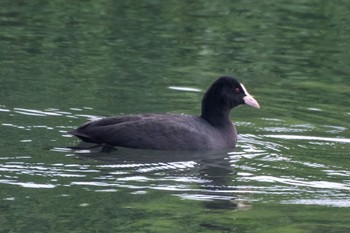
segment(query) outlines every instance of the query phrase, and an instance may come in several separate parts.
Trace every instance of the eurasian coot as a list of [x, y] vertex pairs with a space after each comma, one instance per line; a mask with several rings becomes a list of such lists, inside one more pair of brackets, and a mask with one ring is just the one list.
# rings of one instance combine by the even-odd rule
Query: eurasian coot
[[255, 108], [260, 108], [258, 103], [236, 79], [227, 76], [218, 78], [209, 88], [202, 99], [202, 111], [200, 116], [168, 114], [153, 114], [131, 115], [107, 117], [102, 119], [88, 122], [82, 125], [69, 133], [77, 137], [86, 142], [98, 144], [142, 149], [165, 150], [188, 150], [192, 151], [197, 150], [215, 150], [226, 149], [235, 147], [237, 139], [237, 133], [235, 128], [229, 117], [230, 110], [236, 106], [242, 104], [246, 104]]

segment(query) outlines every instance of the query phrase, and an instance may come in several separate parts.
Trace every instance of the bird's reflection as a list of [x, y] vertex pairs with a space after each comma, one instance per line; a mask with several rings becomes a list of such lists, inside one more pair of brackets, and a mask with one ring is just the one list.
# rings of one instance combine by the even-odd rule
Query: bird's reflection
[[[236, 177], [236, 173], [233, 169], [230, 162], [230, 158], [228, 153], [232, 154], [233, 150], [227, 151], [204, 152], [164, 151], [145, 150], [124, 148], [104, 147], [106, 148], [95, 148], [91, 150], [75, 151], [75, 154], [81, 159], [92, 159], [104, 164], [109, 164], [113, 165], [120, 164], [135, 164], [148, 166], [152, 165], [155, 169], [149, 169], [147, 174], [154, 175], [155, 171], [159, 172], [158, 165], [167, 165], [172, 168], [165, 172], [162, 176], [176, 176], [187, 177], [192, 179], [206, 181], [197, 183], [196, 191], [190, 191], [190, 194], [186, 193], [176, 193], [176, 195], [185, 198], [189, 196], [201, 196], [205, 207], [211, 209], [232, 209], [237, 208], [236, 198], [234, 195], [234, 182]], [[185, 163], [190, 162], [195, 166], [178, 169], [174, 168], [173, 164], [180, 163]], [[141, 171], [133, 170], [133, 176]], [[144, 170], [142, 175], [145, 175]], [[113, 169], [119, 169], [114, 167]]]

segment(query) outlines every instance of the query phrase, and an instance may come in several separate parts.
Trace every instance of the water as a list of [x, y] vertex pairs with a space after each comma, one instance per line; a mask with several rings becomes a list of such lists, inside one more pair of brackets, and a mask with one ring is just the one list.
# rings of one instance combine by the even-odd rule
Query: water
[[[349, 104], [350, 83], [348, 66], [350, 33], [348, 15], [350, 4], [344, 1], [300, 1], [258, 1], [182, 2], [174, 1], [144, 1], [140, 3], [104, 1], [65, 4], [62, 0], [48, 3], [32, 1], [24, 2], [4, 1], [0, 2], [0, 131], [0, 232], [304, 232], [350, 232], [350, 180], [349, 153], [350, 149]], [[259, 111], [242, 105], [230, 114], [240, 133], [237, 148], [233, 150], [205, 153], [163, 152], [123, 149], [106, 152], [96, 150], [74, 151], [66, 148], [79, 142], [66, 132], [88, 120], [110, 115], [155, 112], [199, 114], [202, 94], [212, 81], [222, 74], [236, 75], [263, 107]]]

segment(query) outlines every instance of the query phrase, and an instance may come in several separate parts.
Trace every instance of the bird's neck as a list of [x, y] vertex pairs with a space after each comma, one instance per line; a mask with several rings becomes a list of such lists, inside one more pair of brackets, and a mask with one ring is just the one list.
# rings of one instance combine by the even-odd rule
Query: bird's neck
[[203, 101], [202, 104], [202, 108], [201, 117], [207, 121], [212, 125], [216, 127], [222, 127], [227, 125], [228, 124], [232, 124], [230, 119], [229, 118], [230, 108], [214, 102], [208, 101]]

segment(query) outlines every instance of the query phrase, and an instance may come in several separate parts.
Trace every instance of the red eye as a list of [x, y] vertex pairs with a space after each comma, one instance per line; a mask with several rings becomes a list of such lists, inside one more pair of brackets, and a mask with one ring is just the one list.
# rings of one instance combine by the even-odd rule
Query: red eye
[[237, 94], [241, 92], [242, 91], [238, 88], [234, 88], [234, 92]]

